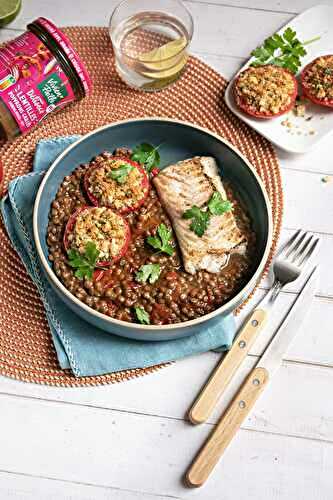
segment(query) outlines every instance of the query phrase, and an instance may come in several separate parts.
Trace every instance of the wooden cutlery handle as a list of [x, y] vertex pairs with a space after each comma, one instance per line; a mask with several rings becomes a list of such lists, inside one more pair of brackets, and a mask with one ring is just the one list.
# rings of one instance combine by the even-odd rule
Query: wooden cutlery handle
[[259, 332], [263, 327], [266, 322], [267, 316], [267, 312], [262, 309], [255, 309], [242, 328], [230, 350], [218, 365], [202, 390], [188, 414], [190, 421], [194, 424], [204, 423], [208, 418], [228, 385], [234, 374], [246, 356], [255, 340]]
[[266, 369], [258, 367], [253, 370], [222, 417], [195, 459], [188, 471], [186, 475], [186, 481], [189, 486], [194, 487], [198, 487], [204, 484], [223, 453], [229, 444], [261, 393], [268, 381], [269, 375]]

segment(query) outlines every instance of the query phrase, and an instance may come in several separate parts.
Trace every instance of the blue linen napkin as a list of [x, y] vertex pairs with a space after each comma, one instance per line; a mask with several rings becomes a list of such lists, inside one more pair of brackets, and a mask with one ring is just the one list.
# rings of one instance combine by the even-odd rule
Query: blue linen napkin
[[33, 237], [32, 225], [33, 205], [40, 183], [45, 171], [57, 156], [69, 145], [77, 140], [79, 136], [71, 136], [40, 141], [36, 148], [32, 173], [17, 178], [10, 182], [7, 195], [1, 202], [1, 211], [8, 235], [15, 249], [21, 258], [30, 276], [37, 287], [42, 299], [55, 348], [61, 368], [70, 368], [75, 376], [94, 376], [132, 368], [142, 368], [219, 348], [220, 351], [229, 349], [235, 334], [235, 322], [232, 315], [220, 319], [212, 326], [203, 325], [198, 327], [198, 332], [187, 338], [169, 341], [147, 342], [131, 340], [107, 333], [87, 323], [70, 310], [56, 295], [49, 285], [38, 259]]

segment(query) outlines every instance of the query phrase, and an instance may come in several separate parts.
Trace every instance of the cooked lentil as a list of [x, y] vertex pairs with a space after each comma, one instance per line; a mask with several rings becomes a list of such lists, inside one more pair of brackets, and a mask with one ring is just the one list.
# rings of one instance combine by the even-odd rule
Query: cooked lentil
[[[228, 266], [215, 275], [204, 271], [199, 271], [193, 276], [184, 271], [178, 246], [172, 256], [157, 253], [145, 243], [146, 236], [153, 234], [160, 223], [164, 223], [171, 228], [170, 222], [153, 186], [143, 205], [135, 212], [128, 213], [125, 217], [130, 226], [132, 239], [126, 254], [120, 261], [114, 264], [107, 270], [95, 270], [92, 280], [80, 280], [74, 276], [74, 271], [68, 264], [67, 254], [63, 245], [63, 233], [69, 218], [78, 208], [88, 204], [82, 184], [82, 178], [89, 167], [87, 163], [75, 169], [72, 174], [65, 177], [51, 206], [47, 237], [49, 249], [49, 258], [53, 265], [54, 271], [69, 291], [88, 306], [113, 318], [130, 322], [137, 322], [134, 306], [142, 307], [150, 314], [150, 322], [155, 325], [176, 323], [190, 320], [207, 314], [219, 307], [233, 296], [244, 286], [252, 271], [251, 265], [255, 241], [255, 235], [251, 228], [251, 223], [245, 211], [230, 185], [225, 184], [228, 197], [233, 204], [237, 223], [246, 235], [248, 242], [247, 250], [244, 255], [232, 254]], [[135, 276], [141, 265], [157, 262], [161, 268], [160, 278], [153, 284], [136, 282]]]

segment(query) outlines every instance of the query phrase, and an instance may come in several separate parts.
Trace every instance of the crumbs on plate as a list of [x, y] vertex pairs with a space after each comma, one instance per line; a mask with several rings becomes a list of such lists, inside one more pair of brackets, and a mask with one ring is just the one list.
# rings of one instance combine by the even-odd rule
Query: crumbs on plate
[[305, 117], [306, 110], [305, 101], [298, 99], [296, 99], [294, 108], [293, 109], [294, 114], [297, 116], [301, 117]]
[[[313, 115], [307, 115], [307, 100], [303, 98], [298, 97], [295, 102], [294, 107], [287, 117], [286, 117], [279, 123], [286, 128], [286, 132], [291, 135], [306, 136], [311, 136], [316, 134], [317, 132], [315, 128], [310, 126], [309, 122], [313, 119]], [[295, 122], [293, 119], [294, 116], [297, 119], [302, 119]], [[320, 117], [321, 120], [325, 117]]]

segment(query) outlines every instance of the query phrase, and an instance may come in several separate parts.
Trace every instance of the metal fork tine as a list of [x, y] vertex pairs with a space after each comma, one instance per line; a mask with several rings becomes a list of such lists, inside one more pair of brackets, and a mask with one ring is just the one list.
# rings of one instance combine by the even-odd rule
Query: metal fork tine
[[309, 246], [314, 237], [313, 235], [310, 235], [304, 242], [302, 246], [294, 253], [292, 258], [292, 262], [296, 264], [296, 261], [302, 257]]
[[317, 238], [312, 244], [310, 248], [307, 252], [308, 253], [304, 254], [300, 261], [298, 265], [301, 267], [305, 267], [304, 266], [314, 252], [320, 240]]
[[307, 233], [305, 233], [300, 236], [300, 237], [296, 239], [291, 247], [290, 247], [285, 256], [285, 258], [292, 257], [292, 256], [294, 253], [299, 247], [300, 246], [307, 235]]
[[301, 229], [300, 229], [296, 231], [290, 239], [286, 242], [285, 243], [279, 251], [278, 250], [277, 256], [280, 257], [284, 254], [286, 253], [286, 252], [291, 246], [299, 236], [301, 232]]

